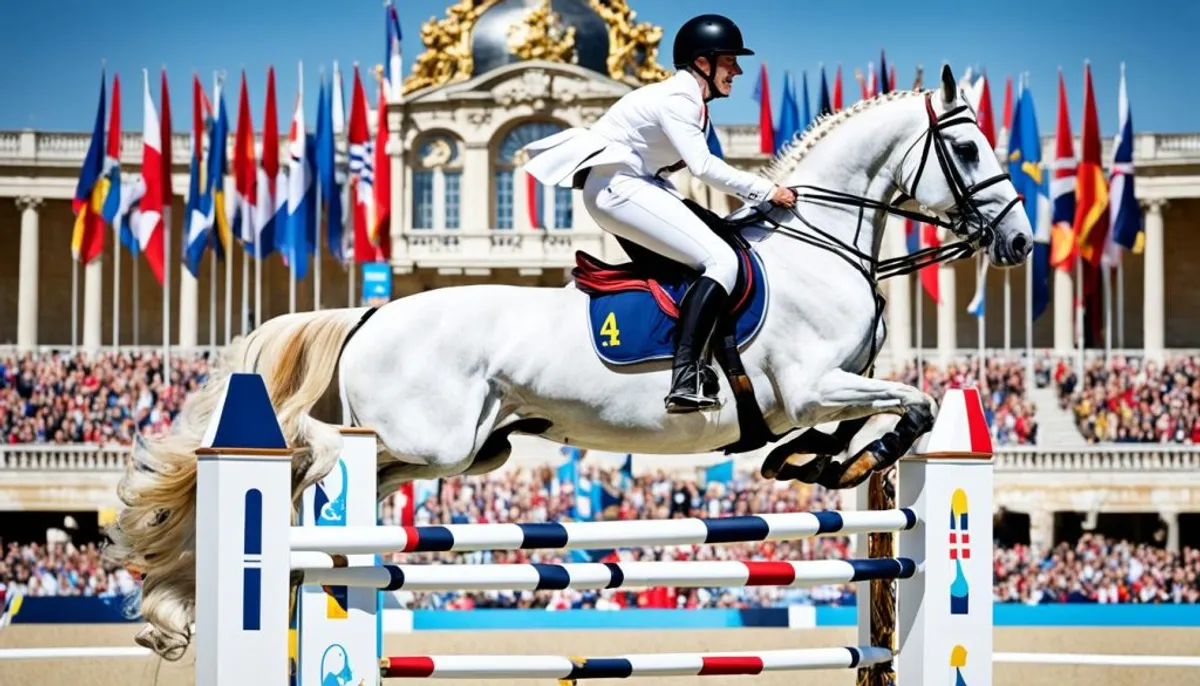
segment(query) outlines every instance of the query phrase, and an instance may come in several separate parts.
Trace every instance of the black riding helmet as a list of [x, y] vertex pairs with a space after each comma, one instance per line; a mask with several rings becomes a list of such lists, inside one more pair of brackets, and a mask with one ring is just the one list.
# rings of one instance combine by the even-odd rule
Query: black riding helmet
[[[746, 48], [740, 30], [734, 22], [726, 17], [715, 14], [703, 14], [688, 20], [680, 29], [675, 38], [673, 49], [673, 58], [675, 69], [689, 69], [703, 77], [709, 85], [709, 99], [725, 96], [718, 90], [714, 81], [717, 57], [721, 54], [744, 55], [754, 55], [753, 51]], [[707, 74], [695, 64], [696, 59], [702, 56], [708, 58], [710, 66]]]

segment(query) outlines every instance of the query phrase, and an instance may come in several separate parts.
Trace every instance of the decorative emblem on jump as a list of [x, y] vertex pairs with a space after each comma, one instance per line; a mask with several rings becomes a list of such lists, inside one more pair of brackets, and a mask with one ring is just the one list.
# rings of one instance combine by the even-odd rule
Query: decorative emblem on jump
[[952, 678], [952, 686], [968, 686], [968, 682], [963, 678], [963, 671], [966, 667], [967, 655], [967, 650], [961, 645], [955, 645], [951, 652], [950, 661], [950, 666], [953, 671]]
[[970, 560], [970, 541], [968, 511], [968, 501], [965, 491], [960, 488], [952, 493], [949, 539], [949, 558], [954, 561], [955, 567], [954, 580], [950, 588], [950, 613], [957, 615], [965, 615], [969, 613], [969, 585], [963, 572], [963, 560]]
[[252, 488], [245, 491], [244, 498], [242, 621], [242, 631], [260, 631], [262, 624], [262, 606], [261, 608], [264, 527], [263, 518], [263, 493], [258, 489]]
[[347, 651], [341, 644], [333, 644], [328, 646], [322, 655], [320, 670], [321, 678], [320, 685], [325, 686], [362, 686], [366, 681], [361, 679], [356, 684], [353, 683], [354, 677]]

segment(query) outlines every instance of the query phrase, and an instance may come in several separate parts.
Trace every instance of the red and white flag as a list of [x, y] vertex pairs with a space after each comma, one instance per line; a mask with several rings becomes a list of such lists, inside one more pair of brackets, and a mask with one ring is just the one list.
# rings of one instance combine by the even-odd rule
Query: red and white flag
[[160, 285], [164, 284], [163, 226], [165, 171], [166, 166], [162, 154], [162, 139], [157, 112], [151, 96], [147, 70], [143, 70], [144, 80], [143, 151], [142, 174], [145, 185], [145, 193], [140, 201], [140, 210], [135, 229], [140, 248]]

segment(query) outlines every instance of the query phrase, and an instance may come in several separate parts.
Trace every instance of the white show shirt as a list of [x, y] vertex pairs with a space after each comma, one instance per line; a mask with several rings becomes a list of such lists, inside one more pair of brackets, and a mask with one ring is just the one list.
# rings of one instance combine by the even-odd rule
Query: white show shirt
[[666, 80], [641, 87], [623, 96], [590, 128], [571, 128], [527, 145], [525, 149], [531, 158], [525, 165], [526, 171], [545, 184], [571, 186], [577, 172], [590, 167], [616, 164], [635, 176], [651, 177], [686, 166], [693, 176], [721, 190], [751, 202], [763, 202], [772, 195], [775, 185], [761, 176], [734, 168], [712, 153], [707, 144], [708, 111], [700, 86], [691, 72], [681, 71]]

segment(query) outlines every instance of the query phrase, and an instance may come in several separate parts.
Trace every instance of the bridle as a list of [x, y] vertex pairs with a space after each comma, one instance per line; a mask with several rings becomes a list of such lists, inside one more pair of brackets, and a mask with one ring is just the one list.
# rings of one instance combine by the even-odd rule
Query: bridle
[[[912, 183], [906, 192], [899, 182], [900, 190], [890, 204], [836, 190], [805, 184], [790, 187], [796, 194], [797, 204], [788, 209], [808, 231], [787, 226], [774, 219], [761, 208], [735, 223], [740, 226], [762, 222], [778, 233], [829, 251], [845, 260], [860, 272], [876, 295], [875, 331], [882, 316], [884, 300], [878, 293], [878, 282], [891, 277], [910, 274], [926, 267], [965, 258], [993, 243], [999, 223], [1022, 200], [1019, 195], [1009, 202], [989, 222], [972, 202], [980, 192], [1011, 177], [1008, 173], [1000, 173], [970, 185], [966, 183], [952, 159], [943, 131], [952, 126], [977, 123], [972, 117], [963, 115], [970, 110], [966, 104], [947, 110], [939, 119], [932, 102], [933, 90], [924, 94], [928, 126], [906, 149], [902, 162], [922, 142], [921, 159]], [[921, 249], [906, 255], [880, 260], [857, 248], [868, 209], [947, 229], [961, 240], [952, 243]], [[913, 199], [932, 151], [949, 185], [953, 200], [952, 209], [943, 216], [905, 209], [900, 206]], [[845, 205], [859, 208], [858, 223], [853, 242], [849, 243], [812, 224], [797, 208], [801, 200]], [[876, 357], [875, 338], [872, 334], [868, 369]]]

